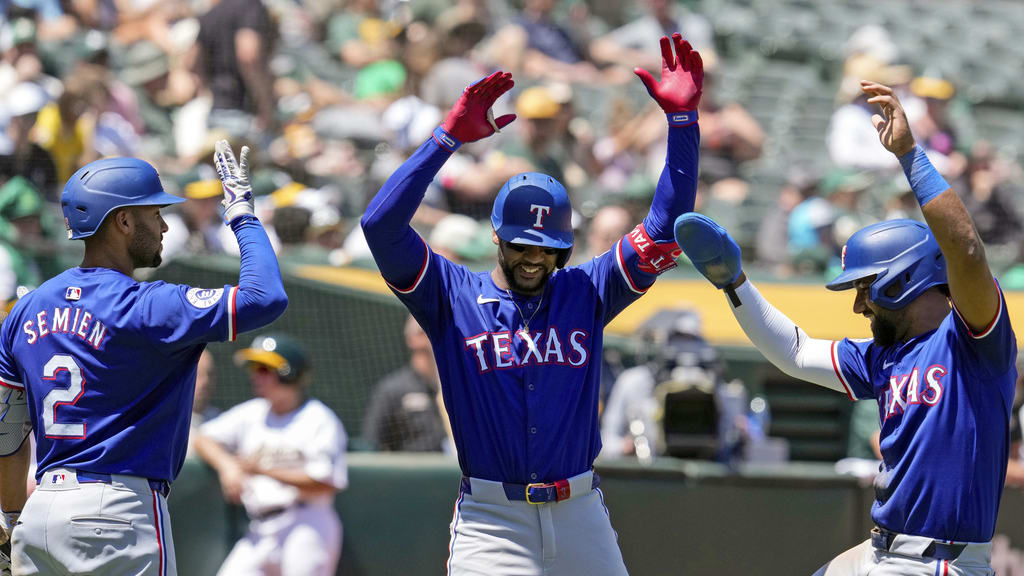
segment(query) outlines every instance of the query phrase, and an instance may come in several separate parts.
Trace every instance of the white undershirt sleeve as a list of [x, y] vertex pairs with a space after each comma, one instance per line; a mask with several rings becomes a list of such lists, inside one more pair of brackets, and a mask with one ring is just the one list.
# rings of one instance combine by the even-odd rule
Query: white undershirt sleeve
[[747, 336], [759, 351], [773, 364], [788, 375], [841, 392], [847, 393], [834, 368], [831, 352], [833, 341], [809, 338], [805, 332], [768, 302], [763, 297], [748, 279], [734, 291], [738, 300], [729, 299], [732, 312]]

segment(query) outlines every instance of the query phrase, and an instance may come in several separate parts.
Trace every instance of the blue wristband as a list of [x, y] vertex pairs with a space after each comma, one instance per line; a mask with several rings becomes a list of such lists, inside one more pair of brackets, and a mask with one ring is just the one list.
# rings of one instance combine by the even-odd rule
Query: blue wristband
[[439, 125], [433, 132], [432, 136], [439, 146], [450, 152], [454, 152], [463, 144], [459, 140], [455, 138], [441, 127]]
[[698, 114], [696, 110], [691, 111], [685, 111], [666, 114], [670, 127], [684, 127], [696, 123], [698, 119]]
[[924, 150], [916, 144], [913, 150], [898, 158], [900, 163], [920, 206], [924, 206], [933, 199], [950, 188], [947, 182], [938, 172], [930, 162]]

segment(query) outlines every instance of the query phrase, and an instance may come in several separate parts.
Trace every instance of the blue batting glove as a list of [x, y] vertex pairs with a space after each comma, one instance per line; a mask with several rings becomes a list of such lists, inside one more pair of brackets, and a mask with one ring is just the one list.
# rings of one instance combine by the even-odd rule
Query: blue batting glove
[[709, 218], [697, 213], [690, 212], [680, 215], [676, 220], [674, 226], [674, 235], [677, 243], [700, 273], [718, 288], [722, 289], [736, 281], [742, 272], [740, 248], [726, 230]]

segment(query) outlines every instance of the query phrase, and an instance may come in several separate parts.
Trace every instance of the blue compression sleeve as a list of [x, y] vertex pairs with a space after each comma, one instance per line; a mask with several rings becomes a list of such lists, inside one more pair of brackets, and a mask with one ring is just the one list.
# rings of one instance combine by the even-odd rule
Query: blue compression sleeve
[[385, 280], [395, 286], [405, 286], [413, 283], [422, 267], [425, 244], [409, 223], [422, 200], [428, 186], [452, 152], [444, 148], [432, 137], [392, 174], [371, 201], [361, 219], [361, 223], [367, 244]]
[[666, 164], [659, 179], [650, 210], [643, 223], [648, 235], [657, 242], [673, 242], [673, 225], [676, 218], [681, 214], [692, 211], [694, 207], [697, 184], [700, 132], [698, 124], [694, 123], [686, 126], [669, 128], [668, 145]]
[[260, 222], [254, 216], [243, 216], [233, 220], [230, 225], [237, 238], [241, 255], [239, 280], [235, 303], [237, 312], [237, 329], [239, 333], [263, 327], [270, 323], [284, 313], [288, 303], [277, 259], [267, 235]]

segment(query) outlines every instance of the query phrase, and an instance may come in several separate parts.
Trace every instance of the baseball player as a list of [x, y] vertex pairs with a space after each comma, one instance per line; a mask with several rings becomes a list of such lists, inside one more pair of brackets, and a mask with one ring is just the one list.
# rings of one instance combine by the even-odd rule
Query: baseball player
[[234, 502], [242, 502], [251, 521], [246, 535], [237, 542], [218, 572], [222, 576], [269, 574], [328, 576], [335, 574], [341, 551], [342, 527], [333, 505], [336, 492], [345, 488], [348, 482], [345, 455], [347, 439], [343, 425], [333, 411], [318, 400], [306, 397], [305, 390], [309, 382], [309, 361], [299, 342], [283, 334], [258, 335], [250, 347], [236, 353], [236, 361], [248, 369], [255, 398], [239, 404], [204, 424], [194, 445], [200, 456], [216, 469], [226, 498]]
[[448, 573], [456, 575], [618, 575], [627, 573], [591, 466], [601, 447], [597, 407], [604, 326], [652, 285], [658, 274], [674, 266], [677, 250], [669, 230], [674, 216], [693, 209], [696, 186], [699, 134], [696, 122], [703, 76], [701, 58], [678, 34], [661, 39], [663, 66], [660, 82], [643, 70], [635, 70], [666, 114], [670, 125], [666, 163], [647, 217], [607, 252], [579, 266], [565, 267], [573, 245], [570, 202], [564, 186], [545, 174], [529, 173], [513, 176], [497, 193], [491, 216], [493, 242], [498, 246], [497, 266], [489, 272], [475, 273], [434, 253], [409, 225], [429, 183], [458, 146], [489, 136], [515, 119], [513, 114], [490, 119], [489, 107], [514, 85], [509, 74], [498, 71], [467, 88], [439, 128], [386, 182], [361, 217], [366, 239], [385, 280], [427, 333], [431, 341], [463, 478], [452, 523]]
[[722, 228], [702, 215], [681, 215], [674, 226], [677, 242], [704, 275], [727, 294], [733, 313], [750, 339], [769, 360], [788, 374], [844, 393], [853, 399], [876, 398], [881, 426], [880, 447], [884, 458], [874, 484], [876, 497], [871, 513], [876, 526], [868, 539], [817, 570], [817, 575], [991, 576], [990, 551], [1007, 464], [1009, 419], [1016, 376], [1016, 343], [1001, 290], [989, 271], [983, 245], [963, 204], [914, 141], [903, 109], [890, 87], [862, 81], [861, 88], [882, 111], [871, 118], [885, 147], [900, 160], [928, 225], [905, 219], [872, 224], [851, 235], [843, 250], [843, 272], [826, 286], [832, 290], [855, 289], [853, 312], [869, 318], [873, 339], [832, 341], [813, 339], [767, 302], [741, 271], [739, 248]]
[[133, 157], [96, 160], [77, 171], [64, 188], [61, 203], [69, 238], [86, 242], [82, 265], [63, 272], [20, 299], [0, 328], [0, 387], [25, 394], [37, 451], [37, 489], [31, 494], [11, 537], [14, 574], [133, 574], [156, 576], [177, 574], [165, 498], [185, 456], [197, 362], [207, 342], [234, 340], [237, 333], [262, 326], [277, 318], [288, 305], [276, 260], [262, 225], [254, 218], [245, 147], [239, 165], [226, 141], [216, 145], [215, 159], [224, 185], [225, 220], [237, 236], [242, 255], [239, 285], [211, 289], [133, 280], [134, 270], [160, 264], [161, 236], [167, 229], [160, 215], [161, 207], [184, 201], [164, 192], [155, 168]]

